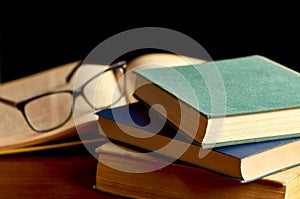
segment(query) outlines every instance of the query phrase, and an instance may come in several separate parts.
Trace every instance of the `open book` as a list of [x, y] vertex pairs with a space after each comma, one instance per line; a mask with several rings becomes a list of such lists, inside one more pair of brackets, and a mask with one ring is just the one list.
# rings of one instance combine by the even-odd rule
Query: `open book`
[[[62, 126], [56, 129], [46, 132], [37, 132], [30, 128], [21, 112], [16, 108], [0, 102], [0, 112], [2, 113], [2, 117], [0, 121], [0, 154], [5, 154], [45, 149], [56, 147], [62, 147], [76, 144], [80, 144], [83, 142], [91, 142], [94, 140], [89, 140], [65, 141], [64, 139], [76, 136], [78, 136], [77, 130], [79, 126], [95, 122], [97, 121], [97, 116], [91, 111], [81, 110], [76, 112], [77, 117], [82, 117], [83, 119], [77, 119], [75, 122], [72, 117]], [[13, 102], [19, 102], [37, 95], [48, 92], [67, 89], [70, 90], [74, 89], [74, 83], [78, 80], [76, 74], [75, 74], [70, 83], [66, 83], [66, 79], [70, 72], [75, 67], [82, 62], [78, 61], [60, 66], [22, 78], [5, 83], [0, 86], [0, 98], [7, 99]], [[202, 62], [202, 60], [170, 54], [159, 54], [148, 54], [140, 56], [130, 61], [127, 65], [128, 77], [126, 87], [126, 93], [123, 99], [119, 100], [114, 106], [122, 105], [135, 100], [131, 97], [134, 87], [134, 80], [131, 79], [130, 73], [131, 69], [139, 66], [152, 67], [162, 67], [167, 66], [188, 64], [194, 62]], [[119, 78], [117, 74], [111, 72], [111, 74], [101, 82], [108, 90], [116, 85], [116, 80]], [[58, 110], [54, 113], [50, 113], [52, 118], [56, 118], [60, 113]], [[109, 67], [103, 64], [94, 67]], [[102, 140], [105, 138], [97, 138], [96, 141]], [[42, 119], [40, 122], [47, 122]]]

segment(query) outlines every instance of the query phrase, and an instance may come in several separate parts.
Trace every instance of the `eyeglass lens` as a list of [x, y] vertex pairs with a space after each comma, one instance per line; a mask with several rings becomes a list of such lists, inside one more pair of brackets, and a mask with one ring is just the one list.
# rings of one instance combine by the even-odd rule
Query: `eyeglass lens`
[[[35, 99], [27, 103], [24, 108], [25, 117], [29, 124], [33, 129], [37, 131], [42, 132], [48, 131], [59, 127], [68, 121], [72, 113], [73, 103], [76, 96], [74, 96], [69, 92], [55, 92]], [[87, 74], [82, 76], [81, 82], [83, 82], [82, 92], [80, 92], [91, 108], [98, 109], [108, 107], [116, 103], [124, 94], [125, 80], [126, 79], [122, 78], [116, 83], [116, 77], [113, 70], [107, 70], [106, 71], [104, 67], [100, 67], [96, 65], [87, 65], [82, 68], [81, 74]], [[120, 68], [120, 73], [124, 73], [123, 68]]]
[[116, 84], [116, 78], [112, 70], [109, 70], [95, 77], [89, 81], [87, 83], [83, 88], [83, 92], [84, 96], [91, 107], [95, 108], [93, 109], [98, 109], [110, 106], [115, 103], [123, 96], [124, 84], [124, 80], [122, 77]]
[[55, 93], [44, 96], [36, 99], [26, 104], [24, 109], [26, 117], [31, 126], [35, 129], [39, 131], [43, 131], [58, 127], [66, 122], [69, 118], [71, 114], [72, 110], [72, 105], [73, 101], [72, 94], [67, 92], [58, 92], [60, 93]]

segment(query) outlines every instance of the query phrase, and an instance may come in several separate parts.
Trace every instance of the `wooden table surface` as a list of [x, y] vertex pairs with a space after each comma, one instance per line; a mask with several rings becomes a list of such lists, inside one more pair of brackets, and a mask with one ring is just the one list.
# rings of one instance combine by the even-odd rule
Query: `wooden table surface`
[[97, 163], [97, 159], [92, 156], [83, 146], [72, 147], [43, 151], [1, 156], [0, 159], [0, 198], [73, 198], [121, 198], [119, 197], [99, 192], [93, 189], [95, 178]]

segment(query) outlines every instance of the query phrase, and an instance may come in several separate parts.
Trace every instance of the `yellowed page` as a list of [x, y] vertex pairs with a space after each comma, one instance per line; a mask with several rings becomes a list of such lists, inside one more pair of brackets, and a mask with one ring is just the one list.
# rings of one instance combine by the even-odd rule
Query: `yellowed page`
[[[51, 132], [39, 133], [34, 131], [29, 127], [20, 111], [15, 108], [0, 102], [0, 111], [2, 115], [0, 122], [0, 150], [14, 149], [22, 147], [30, 146], [70, 136], [76, 134], [76, 127], [73, 118], [70, 119], [67, 124], [55, 130], [49, 131]], [[72, 79], [73, 83], [67, 84], [65, 82], [66, 77], [69, 73], [79, 62], [75, 62], [48, 70], [23, 78], [2, 84], [0, 87], [0, 96], [4, 98], [18, 102], [36, 95], [55, 90], [68, 89], [72, 90], [75, 82], [78, 81], [78, 71]], [[77, 109], [78, 117], [76, 121], [76, 125], [97, 119], [95, 115], [84, 106]], [[100, 83], [107, 85], [107, 90], [115, 86], [116, 79], [113, 73], [106, 78]], [[91, 74], [85, 73], [86, 77], [94, 75], [93, 70]], [[108, 67], [104, 65], [98, 65], [95, 67]], [[121, 100], [120, 104], [126, 103], [126, 100]], [[106, 100], [105, 98], [100, 100]], [[85, 119], [80, 119], [81, 117]]]
[[[96, 115], [92, 113], [90, 109], [86, 104], [82, 102], [82, 99], [78, 99], [80, 106], [76, 108], [76, 117], [75, 122], [72, 118], [64, 126], [52, 131], [44, 133], [37, 133], [30, 128], [19, 110], [2, 103], [0, 103], [0, 111], [2, 114], [0, 121], [0, 150], [13, 149], [35, 145], [73, 135], [77, 133], [75, 124], [78, 125], [97, 120]], [[84, 71], [83, 66], [81, 66], [79, 71], [75, 75], [71, 84], [65, 84], [65, 78], [74, 67], [80, 63], [79, 61], [60, 66], [32, 75], [0, 85], [0, 97], [12, 100], [18, 102], [31, 97], [45, 92], [64, 89], [72, 89], [77, 86], [76, 83], [84, 82], [79, 78], [88, 78], [95, 74], [94, 72]], [[131, 75], [130, 71], [134, 68], [139, 67], [163, 67], [177, 65], [182, 65], [194, 63], [201, 63], [203, 60], [182, 56], [164, 53], [153, 53], [140, 56], [128, 63], [128, 68], [129, 74], [127, 78], [127, 95], [132, 92], [134, 84], [134, 79]], [[114, 89], [116, 84], [116, 77], [111, 73], [111, 75], [102, 80], [101, 83], [106, 85], [106, 92], [108, 93]], [[113, 106], [121, 105], [127, 103], [125, 97]], [[95, 68], [100, 67], [108, 67], [104, 65], [95, 65]], [[110, 100], [101, 98], [101, 100]]]
[[204, 60], [198, 59], [186, 56], [179, 55], [166, 53], [149, 53], [151, 54], [147, 54], [139, 56], [134, 59], [128, 63], [127, 76], [127, 86], [126, 93], [127, 97], [131, 103], [136, 101], [132, 95], [135, 89], [136, 84], [135, 79], [136, 81], [135, 76], [132, 72], [133, 69], [138, 68], [149, 68], [166, 67], [175, 66], [188, 65], [202, 63], [206, 60]]
[[[14, 108], [0, 102], [0, 112], [2, 113], [2, 117], [0, 121], [0, 149], [16, 148], [29, 145], [40, 143], [48, 140], [52, 140], [58, 137], [64, 136], [69, 133], [74, 131], [74, 126], [72, 121], [71, 121], [59, 130], [52, 131], [47, 133], [38, 133], [32, 130], [28, 125], [25, 120], [20, 111]], [[5, 83], [0, 86], [0, 96], [14, 101], [18, 102], [31, 97], [45, 92], [50, 91], [60, 86], [65, 85], [65, 77], [68, 73], [77, 63], [76, 62], [52, 69], [20, 79]]]

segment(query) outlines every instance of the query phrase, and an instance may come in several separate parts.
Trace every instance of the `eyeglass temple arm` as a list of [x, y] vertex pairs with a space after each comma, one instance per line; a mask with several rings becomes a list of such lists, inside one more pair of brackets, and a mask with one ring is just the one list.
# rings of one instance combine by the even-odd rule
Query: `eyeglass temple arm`
[[15, 107], [17, 106], [17, 103], [13, 101], [3, 98], [0, 97], [0, 102], [1, 102], [10, 106]]
[[120, 61], [116, 63], [111, 65], [110, 66], [107, 70], [114, 70], [121, 67], [121, 66], [125, 67], [127, 63], [126, 61]]
[[74, 74], [81, 65], [83, 61], [81, 61], [77, 64], [79, 65], [76, 65], [73, 69], [68, 75], [66, 78], [66, 83], [69, 83]]
[[[73, 69], [68, 75], [66, 78], [66, 83], [69, 83], [72, 77], [79, 67], [81, 66], [82, 62], [82, 61], [77, 65], [73, 68]], [[121, 66], [122, 66], [126, 64], [126, 61], [121, 61], [116, 63], [112, 65], [111, 65], [109, 69], [112, 70], [113, 70], [120, 67]]]

